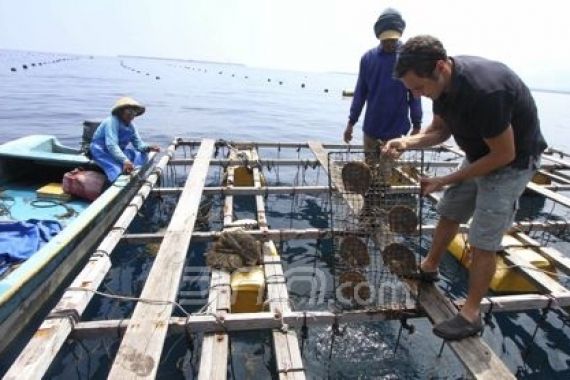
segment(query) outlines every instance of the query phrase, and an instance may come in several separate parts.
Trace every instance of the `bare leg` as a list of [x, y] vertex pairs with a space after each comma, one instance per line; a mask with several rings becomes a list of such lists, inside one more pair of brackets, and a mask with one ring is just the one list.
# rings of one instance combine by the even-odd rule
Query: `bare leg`
[[483, 250], [473, 247], [472, 262], [469, 269], [469, 286], [468, 295], [465, 303], [460, 313], [467, 319], [472, 322], [479, 318], [480, 312], [480, 304], [482, 299], [486, 294], [496, 269], [496, 252]]
[[432, 245], [427, 256], [422, 260], [421, 269], [426, 272], [432, 272], [436, 271], [444, 254], [452, 240], [458, 232], [459, 223], [445, 217], [441, 217], [439, 220], [434, 233]]

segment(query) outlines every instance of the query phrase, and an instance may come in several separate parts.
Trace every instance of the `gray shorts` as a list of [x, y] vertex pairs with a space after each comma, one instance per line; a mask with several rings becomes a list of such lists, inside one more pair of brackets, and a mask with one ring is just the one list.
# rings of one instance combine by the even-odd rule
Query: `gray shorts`
[[[502, 168], [484, 176], [468, 180], [451, 186], [446, 189], [443, 197], [437, 207], [439, 214], [447, 218], [460, 223], [466, 223], [472, 217], [469, 232], [469, 243], [476, 248], [489, 251], [497, 251], [501, 249], [501, 243], [504, 233], [511, 225], [518, 207], [518, 200], [527, 184], [531, 180], [539, 165], [539, 161], [533, 161], [528, 169], [517, 169], [509, 167]], [[468, 165], [465, 160], [461, 166]]]

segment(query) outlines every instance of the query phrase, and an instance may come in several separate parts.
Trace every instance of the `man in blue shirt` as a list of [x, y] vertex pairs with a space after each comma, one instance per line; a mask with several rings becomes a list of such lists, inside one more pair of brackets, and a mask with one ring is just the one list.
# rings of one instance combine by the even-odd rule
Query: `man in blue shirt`
[[410, 115], [412, 120], [413, 127], [412, 134], [419, 133], [422, 117], [422, 111], [420, 98], [415, 98], [398, 79], [394, 78], [393, 71], [397, 56], [397, 50], [400, 45], [399, 40], [405, 28], [405, 22], [398, 11], [388, 8], [379, 17], [374, 26], [375, 35], [380, 41], [380, 45], [366, 52], [361, 59], [358, 78], [350, 111], [349, 119], [344, 134], [344, 140], [347, 144], [352, 140], [353, 128], [357, 122], [366, 101], [367, 105], [363, 127], [363, 141], [365, 150], [377, 152], [383, 142], [407, 134], [410, 129]]

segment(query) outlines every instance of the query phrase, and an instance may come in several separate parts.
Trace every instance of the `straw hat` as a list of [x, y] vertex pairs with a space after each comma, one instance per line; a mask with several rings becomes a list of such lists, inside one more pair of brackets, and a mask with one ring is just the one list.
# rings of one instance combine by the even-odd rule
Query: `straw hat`
[[142, 115], [145, 111], [145, 107], [132, 98], [130, 97], [123, 97], [119, 99], [118, 99], [111, 111], [112, 114], [115, 114], [122, 109], [126, 107], [130, 107], [138, 110], [136, 116], [138, 116]]

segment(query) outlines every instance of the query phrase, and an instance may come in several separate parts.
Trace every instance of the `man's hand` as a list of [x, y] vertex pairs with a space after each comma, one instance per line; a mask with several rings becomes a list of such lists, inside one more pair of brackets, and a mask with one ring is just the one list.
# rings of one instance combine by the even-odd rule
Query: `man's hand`
[[394, 159], [398, 159], [406, 148], [406, 144], [403, 138], [398, 138], [390, 140], [382, 147], [381, 152], [382, 155], [386, 155]]
[[134, 170], [134, 166], [132, 162], [130, 160], [126, 160], [123, 164], [123, 173], [128, 174], [129, 174]]
[[344, 139], [345, 143], [349, 144], [352, 139], [353, 132], [353, 128], [354, 124], [353, 123], [349, 121], [344, 132]]
[[160, 146], [157, 145], [153, 145], [149, 147], [149, 151], [154, 152], [160, 152], [161, 149]]
[[421, 177], [420, 182], [421, 196], [425, 196], [431, 193], [441, 190], [446, 184], [441, 177]]

